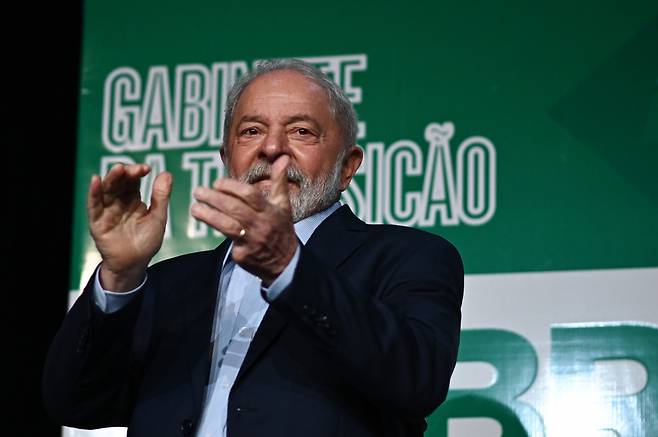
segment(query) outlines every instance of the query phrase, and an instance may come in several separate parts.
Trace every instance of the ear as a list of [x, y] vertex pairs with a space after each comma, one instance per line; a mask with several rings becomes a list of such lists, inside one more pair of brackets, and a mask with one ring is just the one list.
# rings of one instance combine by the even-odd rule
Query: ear
[[221, 160], [225, 167], [227, 167], [227, 157], [225, 151], [225, 147], [222, 143], [222, 145], [220, 145], [220, 156]]
[[360, 166], [362, 162], [363, 158], [363, 152], [361, 148], [357, 146], [352, 146], [348, 152], [342, 167], [341, 172], [341, 177], [340, 192], [344, 191], [348, 186], [352, 179], [354, 175]]

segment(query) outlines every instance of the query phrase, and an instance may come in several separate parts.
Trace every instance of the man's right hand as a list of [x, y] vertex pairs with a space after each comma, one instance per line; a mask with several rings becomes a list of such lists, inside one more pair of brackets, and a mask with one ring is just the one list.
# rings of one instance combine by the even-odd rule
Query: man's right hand
[[91, 180], [88, 193], [87, 205], [90, 233], [101, 255], [100, 281], [104, 289], [116, 292], [125, 292], [135, 288], [142, 282], [148, 265], [161, 246], [166, 226], [167, 210], [172, 184], [172, 175], [167, 172], [161, 173], [155, 179], [149, 208], [142, 202], [139, 190], [141, 178], [150, 172], [150, 167], [146, 165], [130, 165], [116, 164], [102, 180], [98, 175], [94, 175]]

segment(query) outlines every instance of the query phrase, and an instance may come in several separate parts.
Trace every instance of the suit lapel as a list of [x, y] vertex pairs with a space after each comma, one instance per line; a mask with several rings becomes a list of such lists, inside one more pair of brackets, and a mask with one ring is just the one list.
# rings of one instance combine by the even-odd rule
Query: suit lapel
[[[322, 222], [314, 232], [305, 247], [313, 252], [316, 256], [325, 261], [328, 266], [336, 268], [356, 250], [364, 242], [366, 225], [352, 213], [348, 206], [344, 205]], [[254, 363], [258, 359], [284, 328], [289, 321], [270, 305], [251, 343], [246, 356], [240, 368], [235, 384], [237, 384], [243, 376]]]
[[367, 225], [354, 215], [347, 205], [343, 205], [322, 223], [316, 230], [306, 244], [306, 248], [313, 252], [316, 256], [332, 268], [337, 268], [364, 242], [366, 235]]

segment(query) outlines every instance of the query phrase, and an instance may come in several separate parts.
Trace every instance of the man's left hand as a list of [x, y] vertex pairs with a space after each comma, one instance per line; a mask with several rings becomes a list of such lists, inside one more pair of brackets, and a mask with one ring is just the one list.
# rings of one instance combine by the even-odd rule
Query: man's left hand
[[282, 155], [272, 165], [271, 178], [271, 194], [267, 199], [259, 189], [249, 184], [228, 178], [217, 180], [213, 185], [214, 189], [199, 187], [194, 190], [194, 197], [199, 203], [192, 204], [191, 211], [192, 216], [219, 231], [233, 241], [232, 257], [241, 267], [260, 278], [264, 286], [268, 287], [286, 267], [294, 255], [298, 245], [292, 219], [286, 171], [290, 160], [288, 156]]

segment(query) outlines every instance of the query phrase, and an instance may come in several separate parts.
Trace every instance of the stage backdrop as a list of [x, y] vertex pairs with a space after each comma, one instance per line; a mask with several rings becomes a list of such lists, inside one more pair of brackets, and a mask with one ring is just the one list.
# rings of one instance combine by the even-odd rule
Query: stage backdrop
[[[320, 67], [345, 89], [359, 114], [359, 144], [365, 152], [365, 162], [343, 199], [364, 221], [412, 226], [445, 236], [462, 251], [466, 272], [462, 345], [447, 402], [429, 417], [427, 436], [631, 436], [658, 437], [658, 2], [591, 0], [401, 3], [228, 1], [96, 0], [85, 3], [71, 291], [73, 301], [99, 260], [87, 230], [84, 199], [91, 174], [104, 173], [116, 162], [149, 163], [155, 172], [172, 171], [175, 181], [165, 242], [157, 260], [218, 245], [223, 237], [190, 218], [191, 191], [225, 174], [218, 155], [226, 89], [260, 59], [299, 56]], [[102, 430], [93, 436], [123, 435], [124, 430]], [[142, 184], [146, 199], [153, 180], [149, 176]], [[93, 435], [66, 428], [67, 436]]]

